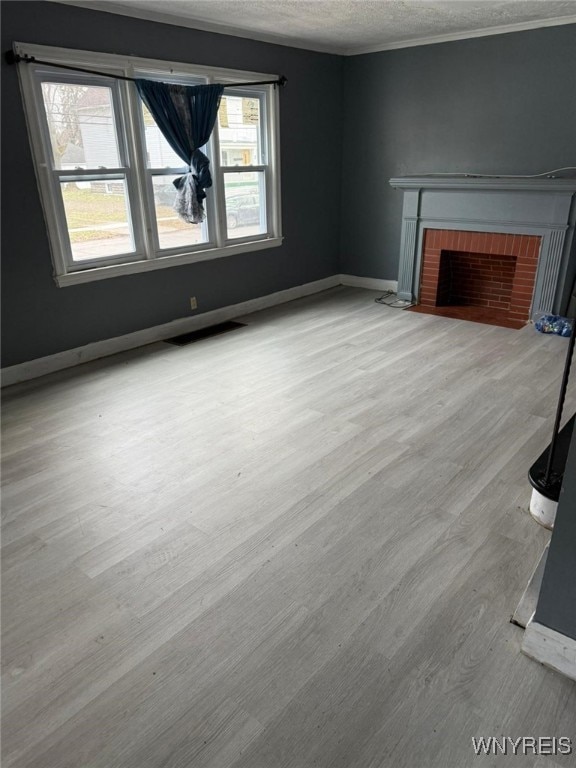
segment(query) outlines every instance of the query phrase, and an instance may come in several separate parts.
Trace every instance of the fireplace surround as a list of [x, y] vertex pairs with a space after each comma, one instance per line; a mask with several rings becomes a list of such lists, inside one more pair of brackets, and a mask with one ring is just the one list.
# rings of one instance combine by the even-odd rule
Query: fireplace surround
[[[574, 245], [576, 179], [424, 176], [393, 178], [389, 184], [404, 191], [398, 286], [398, 298], [428, 306], [439, 306], [438, 302], [452, 302], [462, 298], [469, 303], [506, 311], [521, 322], [540, 312], [562, 313], [566, 309], [576, 269]], [[447, 299], [447, 289], [457, 280], [461, 280], [459, 294]]]

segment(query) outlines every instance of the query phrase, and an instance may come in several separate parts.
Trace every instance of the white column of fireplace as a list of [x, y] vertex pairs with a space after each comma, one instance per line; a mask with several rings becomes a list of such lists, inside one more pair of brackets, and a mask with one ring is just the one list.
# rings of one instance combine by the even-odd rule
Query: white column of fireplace
[[390, 179], [390, 186], [404, 190], [403, 214], [398, 282], [398, 298], [417, 303], [419, 294], [423, 236], [424, 230], [431, 228], [541, 236], [542, 240], [532, 304], [531, 316], [539, 312], [563, 313], [567, 304], [576, 272], [576, 254], [574, 233], [576, 221], [576, 178], [530, 178], [421, 176], [395, 178]]

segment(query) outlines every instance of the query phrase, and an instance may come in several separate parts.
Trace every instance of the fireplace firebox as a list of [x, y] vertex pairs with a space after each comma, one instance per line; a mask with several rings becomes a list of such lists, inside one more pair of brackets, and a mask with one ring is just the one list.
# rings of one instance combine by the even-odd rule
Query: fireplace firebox
[[424, 231], [422, 243], [422, 266], [419, 284], [419, 303], [424, 307], [470, 306], [491, 309], [521, 324], [529, 319], [541, 241], [539, 236], [437, 229], [428, 228]]

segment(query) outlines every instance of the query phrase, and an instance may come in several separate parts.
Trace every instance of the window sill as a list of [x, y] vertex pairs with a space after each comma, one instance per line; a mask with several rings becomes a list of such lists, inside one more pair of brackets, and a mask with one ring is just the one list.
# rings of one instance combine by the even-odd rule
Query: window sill
[[139, 261], [96, 267], [75, 272], [53, 276], [58, 287], [63, 287], [126, 275], [146, 272], [230, 256], [242, 253], [256, 251], [281, 246], [284, 237], [272, 237], [264, 239], [200, 251]]

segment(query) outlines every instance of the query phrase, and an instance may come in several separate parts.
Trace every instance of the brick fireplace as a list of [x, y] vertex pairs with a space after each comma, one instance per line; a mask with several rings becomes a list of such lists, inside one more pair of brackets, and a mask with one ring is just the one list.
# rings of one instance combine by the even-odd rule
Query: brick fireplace
[[483, 307], [492, 311], [493, 316], [502, 315], [520, 325], [528, 320], [530, 311], [542, 237], [531, 235], [517, 235], [501, 233], [426, 228], [423, 232], [419, 302], [422, 307]]
[[390, 179], [390, 185], [403, 191], [402, 225], [398, 272], [398, 298], [419, 306], [413, 308], [453, 317], [473, 318], [460, 309], [472, 310], [479, 322], [491, 322], [498, 316], [509, 315], [509, 327], [520, 327], [540, 312], [563, 314], [570, 298], [575, 269], [570, 260], [576, 226], [576, 178], [430, 175]]

